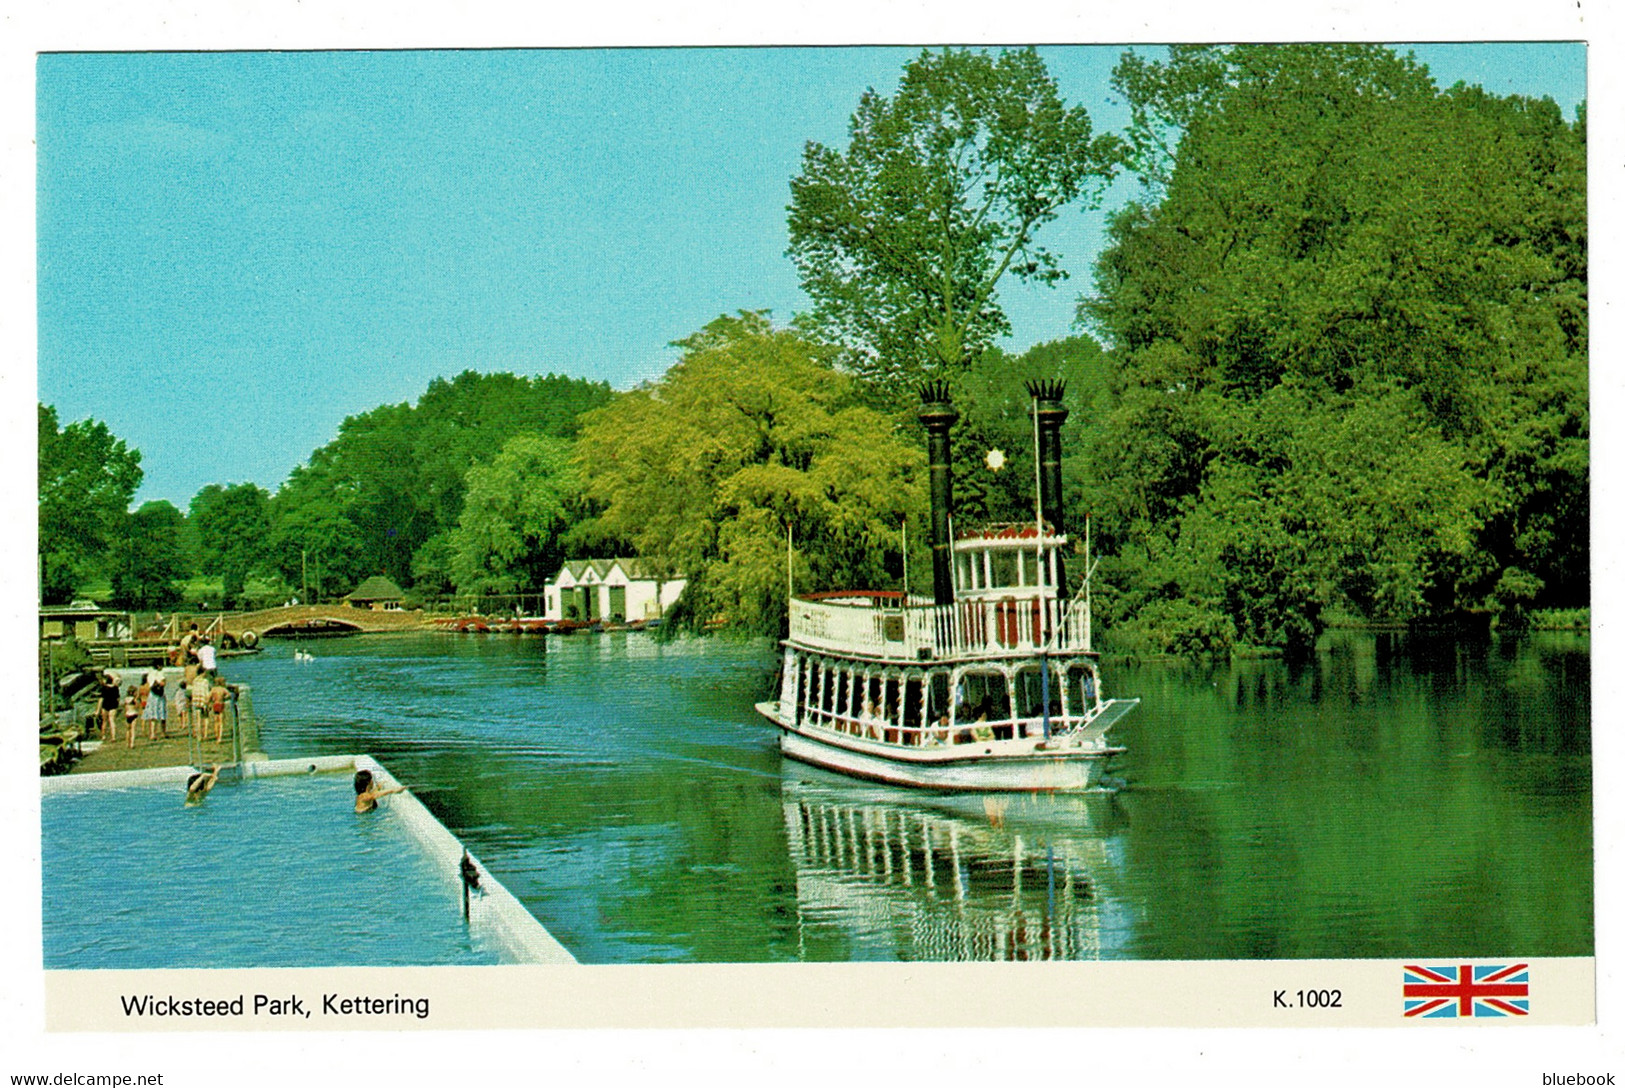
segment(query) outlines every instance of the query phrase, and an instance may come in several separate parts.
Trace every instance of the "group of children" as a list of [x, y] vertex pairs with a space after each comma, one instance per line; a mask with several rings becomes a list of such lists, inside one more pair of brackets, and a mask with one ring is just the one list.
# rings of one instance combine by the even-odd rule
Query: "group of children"
[[145, 673], [140, 684], [129, 684], [120, 698], [119, 679], [112, 671], [104, 674], [101, 683], [99, 715], [103, 740], [117, 743], [119, 717], [125, 721], [128, 748], [135, 747], [139, 721], [144, 723], [148, 742], [169, 736], [171, 725], [178, 722], [183, 732], [189, 727], [199, 742], [207, 739], [208, 728], [212, 723], [215, 743], [222, 742], [227, 706], [233, 695], [216, 668], [214, 650], [208, 636], [200, 634], [194, 623], [177, 648], [174, 663], [184, 668], [182, 678], [170, 678], [162, 669]]

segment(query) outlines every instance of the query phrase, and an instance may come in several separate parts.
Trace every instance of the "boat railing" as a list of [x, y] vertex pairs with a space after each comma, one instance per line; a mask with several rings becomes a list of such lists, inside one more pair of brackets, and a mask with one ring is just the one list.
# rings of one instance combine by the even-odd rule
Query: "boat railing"
[[[948, 746], [1042, 736], [1043, 717], [964, 720], [906, 725], [890, 720], [834, 712], [815, 707], [805, 707], [802, 712], [806, 723], [855, 737], [883, 743], [913, 746]], [[1051, 734], [1065, 734], [1076, 728], [1083, 728], [1089, 720], [1099, 715], [1100, 707], [1092, 708], [1090, 718], [1081, 719], [1056, 716], [1050, 720]]]
[[811, 600], [791, 598], [789, 613], [789, 641], [805, 648], [897, 661], [917, 661], [941, 658], [992, 657], [1034, 652], [1090, 650], [1090, 626], [1087, 602], [1077, 599], [1067, 602], [1040, 596], [969, 598], [947, 605], [909, 605], [879, 597], [855, 597], [849, 600]]

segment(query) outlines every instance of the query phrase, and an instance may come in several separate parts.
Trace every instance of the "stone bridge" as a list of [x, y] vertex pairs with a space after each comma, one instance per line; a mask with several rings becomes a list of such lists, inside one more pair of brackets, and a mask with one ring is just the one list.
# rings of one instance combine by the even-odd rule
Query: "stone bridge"
[[200, 628], [222, 631], [236, 640], [250, 630], [260, 637], [298, 634], [300, 627], [319, 627], [334, 633], [350, 631], [361, 633], [433, 629], [433, 624], [423, 611], [378, 611], [341, 605], [306, 605], [302, 604], [240, 613], [222, 613], [213, 618], [197, 617], [186, 622], [198, 622]]

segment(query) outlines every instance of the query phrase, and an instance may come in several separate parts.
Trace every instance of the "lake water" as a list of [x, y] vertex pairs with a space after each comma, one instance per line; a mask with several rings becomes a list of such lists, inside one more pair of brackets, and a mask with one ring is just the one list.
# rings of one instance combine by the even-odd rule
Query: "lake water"
[[1311, 663], [1106, 665], [1107, 692], [1144, 700], [1112, 733], [1128, 750], [1112, 768], [1125, 787], [1113, 795], [984, 797], [886, 789], [780, 760], [775, 732], [752, 708], [771, 693], [776, 657], [769, 643], [689, 638], [662, 645], [645, 634], [368, 636], [306, 643], [316, 660], [296, 662], [288, 642], [225, 665], [229, 679], [253, 684], [264, 749], [273, 757], [367, 752], [385, 763], [582, 962], [1099, 958], [1520, 957], [1593, 953], [1589, 641], [1580, 633], [1468, 642], [1334, 631]]

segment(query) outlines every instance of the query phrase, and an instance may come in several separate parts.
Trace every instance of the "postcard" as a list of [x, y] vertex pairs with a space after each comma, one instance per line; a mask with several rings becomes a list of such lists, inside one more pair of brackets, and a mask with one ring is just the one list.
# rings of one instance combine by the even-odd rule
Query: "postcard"
[[[20, 908], [34, 1060], [12, 1083], [181, 1084], [253, 1047], [244, 1077], [447, 1079], [485, 1051], [494, 1073], [545, 1039], [581, 1071], [610, 1060], [602, 1028], [754, 1029], [724, 1045], [716, 1070], [774, 1076], [796, 1068], [776, 1029], [914, 1029], [852, 1043], [868, 1062], [924, 1047], [944, 1075], [1069, 1067], [1047, 1044], [1140, 1027], [1263, 1076], [1384, 1069], [1365, 1032], [1267, 1035], [1332, 1040], [1318, 1057], [1250, 1050], [1248, 1028], [1378, 1028], [1424, 1062], [1465, 1046], [1519, 1083], [1608, 1084], [1620, 1052], [1596, 995], [1607, 794], [1593, 766], [1593, 497], [1589, 88], [1604, 57], [1572, 18], [1538, 38], [1306, 33], [1103, 43], [1102, 34], [934, 34], [836, 46], [799, 34], [643, 42], [616, 35], [355, 40], [354, 34], [104, 43], [60, 28], [32, 44], [38, 431], [33, 607], [13, 593], [38, 677], [39, 775], [18, 812], [40, 893]], [[638, 1042], [618, 1057], [684, 1064], [680, 1032]], [[1590, 1033], [1560, 1050], [1543, 1024]]]

